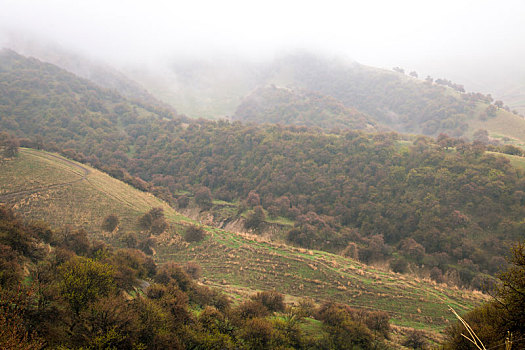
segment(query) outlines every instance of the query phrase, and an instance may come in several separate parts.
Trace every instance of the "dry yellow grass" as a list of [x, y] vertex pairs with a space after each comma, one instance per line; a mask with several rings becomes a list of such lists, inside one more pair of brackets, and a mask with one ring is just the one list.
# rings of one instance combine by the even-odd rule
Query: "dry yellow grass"
[[60, 228], [67, 224], [82, 227], [92, 234], [98, 233], [103, 218], [110, 214], [116, 214], [120, 219], [120, 231], [139, 231], [137, 224], [138, 218], [152, 208], [157, 207], [163, 208], [167, 219], [172, 223], [178, 223], [187, 219], [178, 214], [172, 207], [150, 194], [138, 190], [104, 173], [86, 165], [71, 161], [57, 155], [30, 149], [21, 149], [19, 157], [4, 162], [0, 165], [2, 169], [0, 173], [0, 202], [12, 207], [23, 216], [31, 220], [40, 219], [46, 221], [56, 228]]

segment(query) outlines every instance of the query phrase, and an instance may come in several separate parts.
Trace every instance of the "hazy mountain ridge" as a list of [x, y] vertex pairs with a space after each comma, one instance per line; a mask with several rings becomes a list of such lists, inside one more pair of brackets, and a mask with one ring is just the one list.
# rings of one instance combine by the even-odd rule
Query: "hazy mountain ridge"
[[296, 90], [273, 86], [257, 88], [253, 93], [246, 97], [238, 107], [232, 119], [246, 122], [267, 123], [276, 123], [284, 125], [315, 126], [328, 130], [335, 129], [350, 129], [365, 130], [371, 132], [383, 129], [368, 116], [352, 108], [348, 108], [334, 98], [314, 92], [303, 90]]
[[[152, 91], [192, 117], [209, 117], [214, 119], [233, 115], [258, 88], [274, 85], [291, 89], [315, 92], [340, 101], [348, 108], [352, 108], [373, 118], [376, 122], [387, 126], [399, 132], [417, 133], [435, 136], [442, 132], [455, 137], [472, 137], [480, 121], [497, 117], [497, 124], [502, 125], [510, 118], [519, 120], [525, 129], [525, 120], [506, 111], [501, 107], [491, 107], [492, 97], [482, 94], [466, 92], [460, 93], [453, 88], [462, 86], [444, 79], [429, 79], [417, 78], [397, 72], [365, 66], [355, 62], [338, 58], [329, 58], [309, 53], [302, 52], [277, 57], [272, 61], [252, 63], [238, 59], [228, 64], [220, 60], [193, 63], [189, 61], [180, 63], [175, 59], [167, 69], [167, 73], [156, 73], [153, 69], [144, 75], [140, 75], [140, 68], [134, 78], [152, 87]], [[523, 142], [523, 136], [511, 130], [500, 129], [496, 130], [487, 129], [490, 134], [497, 137], [501, 135]], [[302, 124], [311, 125], [317, 123], [314, 111], [321, 107], [312, 105], [311, 116]], [[260, 121], [265, 123], [266, 115]], [[250, 120], [256, 121], [255, 114]]]
[[420, 133], [437, 136], [441, 132], [457, 137], [462, 136], [468, 129], [468, 119], [477, 117], [476, 102], [463, 99], [459, 94], [452, 93], [442, 86], [410, 77], [400, 73], [337, 60], [330, 60], [311, 54], [301, 54], [289, 56], [275, 62], [272, 69], [276, 80], [283, 75], [290, 85], [300, 87], [334, 97], [342, 102], [345, 106], [355, 108], [371, 116], [377, 121], [385, 124], [399, 132]]
[[114, 90], [126, 98], [136, 100], [165, 109], [170, 109], [175, 112], [174, 108], [168, 104], [160, 101], [151, 94], [141, 85], [113, 67], [107, 64], [99, 62], [68, 50], [62, 49], [55, 44], [49, 43], [40, 43], [35, 39], [31, 39], [14, 36], [3, 46], [28, 57], [33, 57], [42, 61], [50, 63], [62, 68], [80, 77], [87, 79], [103, 88]]

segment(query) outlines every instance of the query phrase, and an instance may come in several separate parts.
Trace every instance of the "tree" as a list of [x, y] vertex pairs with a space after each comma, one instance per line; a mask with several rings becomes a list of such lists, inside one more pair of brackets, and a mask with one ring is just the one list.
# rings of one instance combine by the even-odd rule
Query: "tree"
[[505, 317], [509, 332], [524, 334], [525, 330], [524, 326], [525, 324], [525, 244], [519, 243], [512, 248], [510, 261], [510, 265], [506, 271], [502, 273], [499, 277], [502, 283], [497, 290], [496, 300], [502, 305], [507, 312]]
[[412, 71], [408, 74], [411, 76], [415, 78], [418, 78], [418, 73], [416, 71]]
[[168, 225], [166, 221], [164, 216], [164, 212], [162, 208], [158, 207], [159, 208], [153, 208], [141, 217], [139, 219], [139, 226], [144, 229], [149, 231], [153, 234], [159, 234], [163, 232], [167, 229]]
[[201, 186], [195, 193], [195, 201], [198, 206], [202, 209], [204, 210], [208, 210], [211, 208], [212, 204], [212, 197], [211, 192], [209, 188], [205, 186]]
[[189, 204], [189, 197], [185, 195], [183, 195], [178, 198], [176, 202], [178, 207], [178, 208], [183, 209], [187, 208]]
[[275, 291], [262, 291], [264, 292], [259, 292], [251, 297], [252, 300], [258, 301], [264, 305], [269, 311], [273, 312], [284, 311], [285, 307], [284, 301], [284, 297], [282, 294]]
[[252, 207], [259, 206], [260, 204], [260, 196], [253, 190], [249, 192], [249, 193], [246, 201], [248, 206]]
[[36, 350], [44, 348], [44, 341], [34, 334], [28, 332], [29, 328], [24, 319], [23, 314], [26, 307], [27, 300], [27, 296], [25, 292], [19, 290], [17, 293], [11, 294], [4, 290], [0, 290], [0, 348], [5, 349], [28, 350]]
[[76, 257], [61, 265], [59, 269], [60, 281], [60, 289], [61, 295], [68, 303], [74, 314], [78, 316], [81, 310], [88, 306], [88, 304], [103, 296], [109, 295], [115, 287], [113, 277], [114, 273], [113, 268], [109, 265], [98, 262], [88, 258], [80, 257]]
[[0, 150], [3, 150], [2, 153], [4, 157], [9, 158], [17, 157], [20, 144], [18, 139], [14, 137], [6, 132], [0, 132]]
[[394, 71], [398, 73], [404, 74], [405, 72], [405, 70], [403, 68], [399, 67], [398, 68], [397, 66], [393, 68]]
[[404, 258], [400, 257], [401, 258], [392, 259], [394, 260], [390, 261], [390, 268], [391, 268], [393, 272], [400, 273], [405, 273], [407, 270], [408, 266], [408, 262]]
[[475, 141], [477, 141], [487, 144], [490, 142], [489, 135], [488, 131], [483, 129], [478, 129], [478, 130], [474, 132], [473, 137]]
[[422, 331], [416, 330], [413, 330], [409, 331], [405, 339], [402, 343], [403, 346], [414, 349], [419, 349], [423, 350], [427, 348], [427, 342]]
[[245, 228], [250, 229], [258, 229], [263, 222], [265, 221], [266, 217], [263, 209], [262, 206], [257, 206], [253, 209], [255, 210], [249, 214], [244, 224]]
[[[525, 244], [519, 243], [512, 248], [508, 269], [499, 275], [500, 284], [496, 286], [493, 300], [481, 306], [476, 308], [462, 317], [470, 326], [474, 332], [482, 341], [486, 348], [494, 348], [505, 343], [505, 339], [510, 333], [514, 339], [522, 339], [525, 335]], [[458, 322], [445, 330], [447, 342], [443, 345], [445, 349], [471, 349], [470, 344], [461, 334], [466, 332], [462, 324]]]
[[265, 319], [259, 318], [254, 318], [245, 322], [244, 326], [240, 332], [240, 337], [247, 348], [256, 350], [263, 349], [270, 349], [273, 336], [273, 328], [271, 322]]

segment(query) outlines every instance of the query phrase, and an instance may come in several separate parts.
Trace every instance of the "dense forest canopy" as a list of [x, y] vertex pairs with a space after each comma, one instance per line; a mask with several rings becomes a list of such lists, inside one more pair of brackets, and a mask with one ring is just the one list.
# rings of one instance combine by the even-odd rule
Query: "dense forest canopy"
[[211, 197], [243, 204], [252, 191], [259, 197], [262, 213], [272, 217], [282, 216], [294, 220], [295, 226], [287, 234], [288, 241], [304, 247], [341, 251], [354, 243], [358, 248], [357, 257], [368, 262], [396, 257], [433, 269], [436, 281], [445, 275], [459, 284], [481, 287], [485, 283], [484, 274], [492, 274], [503, 264], [508, 242], [523, 238], [525, 206], [525, 182], [522, 172], [512, 167], [506, 159], [486, 153], [481, 143], [470, 144], [443, 136], [438, 141], [422, 137], [408, 141], [396, 133], [367, 134], [355, 131], [343, 130], [329, 134], [305, 127], [260, 126], [224, 121], [189, 121], [162, 110], [130, 102], [113, 92], [102, 89], [53, 66], [5, 51], [0, 62], [0, 127], [19, 137], [22, 145], [58, 150], [72, 158], [92, 164], [144, 190], [148, 190], [174, 203], [181, 193], [204, 194], [209, 204]]

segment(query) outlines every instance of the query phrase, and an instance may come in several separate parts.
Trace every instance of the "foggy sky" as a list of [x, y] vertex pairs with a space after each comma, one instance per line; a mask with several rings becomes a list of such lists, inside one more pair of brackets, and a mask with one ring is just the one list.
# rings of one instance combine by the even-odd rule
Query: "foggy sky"
[[97, 58], [102, 58], [118, 65], [153, 64], [162, 58], [223, 54], [240, 55], [254, 60], [267, 59], [282, 50], [301, 49], [315, 50], [333, 55], [343, 55], [364, 64], [390, 68], [397, 65], [429, 72], [443, 70], [444, 65], [452, 71], [486, 65], [517, 66], [523, 71], [525, 54], [525, 0], [449, 0], [433, 1], [411, 0], [308, 1], [284, 0], [251, 1], [229, 0], [212, 1], [192, 0], [179, 1], [47, 0], [34, 1], [22, 0], [0, 0], [0, 41], [7, 38], [6, 32], [12, 31], [23, 32], [45, 40], [52, 40], [63, 46]]

